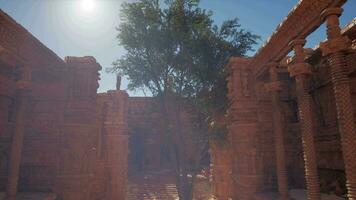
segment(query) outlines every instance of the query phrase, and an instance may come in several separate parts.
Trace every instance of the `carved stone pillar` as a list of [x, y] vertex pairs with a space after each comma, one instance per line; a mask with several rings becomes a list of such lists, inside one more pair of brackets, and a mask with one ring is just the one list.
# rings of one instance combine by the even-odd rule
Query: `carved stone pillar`
[[[230, 143], [231, 137], [227, 134], [223, 141], [221, 138], [217, 139], [211, 139], [210, 141], [211, 171], [211, 176], [213, 193], [216, 198], [220, 200], [228, 200], [232, 198], [233, 189], [231, 173], [232, 171], [232, 159], [231, 161], [232, 153]], [[224, 128], [226, 125], [226, 120], [225, 116], [220, 116], [216, 115], [215, 120], [214, 126], [211, 126], [211, 131], [218, 130], [225, 130]], [[225, 133], [219, 132], [220, 135]]]
[[320, 200], [320, 188], [317, 167], [316, 153], [315, 150], [314, 137], [315, 125], [313, 119], [312, 102], [312, 98], [309, 92], [309, 88], [308, 77], [311, 73], [311, 66], [304, 61], [305, 57], [304, 51], [303, 47], [306, 41], [302, 39], [291, 41], [290, 46], [294, 49], [295, 55], [293, 62], [289, 65], [288, 69], [292, 77], [295, 77], [297, 97], [300, 121], [302, 133], [303, 154], [304, 158], [305, 166], [305, 172], [308, 194], [308, 199], [313, 200]]
[[97, 129], [96, 160], [95, 173], [93, 177], [91, 188], [91, 196], [94, 199], [108, 199], [108, 194], [107, 190], [109, 185], [109, 176], [108, 171], [106, 167], [105, 150], [105, 141], [104, 137], [105, 133], [105, 124], [107, 112], [107, 93], [98, 94], [97, 101]]
[[212, 186], [214, 195], [217, 199], [222, 200], [227, 200], [232, 197], [232, 193], [231, 168], [231, 151], [229, 146], [223, 146], [225, 147], [218, 146], [222, 144], [211, 143], [211, 149], [210, 147], [211, 155], [211, 159], [212, 165], [211, 163], [212, 173]]
[[261, 188], [262, 180], [261, 163], [262, 163], [258, 148], [258, 136], [259, 132], [258, 128], [257, 103], [254, 84], [253, 71], [248, 65], [250, 60], [245, 58], [232, 58], [228, 66], [229, 67], [230, 75], [228, 78], [228, 87], [229, 109], [228, 113], [231, 123], [228, 128], [231, 136], [231, 145], [233, 153], [233, 169], [232, 171], [234, 180], [233, 181], [235, 194], [233, 199], [242, 200], [248, 200], [253, 199], [256, 194]]
[[337, 112], [339, 130], [341, 138], [341, 142], [347, 182], [348, 199], [356, 199], [356, 142], [355, 121], [353, 111], [348, 74], [347, 64], [345, 56], [347, 50], [351, 47], [351, 43], [348, 38], [341, 35], [341, 30], [339, 24], [339, 17], [342, 12], [342, 8], [333, 8], [325, 10], [322, 14], [322, 20], [326, 20], [328, 41], [321, 43], [320, 46], [324, 56], [328, 56], [328, 60], [330, 65], [330, 71], [332, 80]]
[[122, 91], [118, 91], [109, 91], [107, 103], [108, 107], [105, 125], [105, 139], [106, 143], [107, 155], [107, 166], [110, 179], [109, 188], [109, 200], [116, 200], [125, 199], [126, 193], [126, 188], [128, 161], [128, 139], [127, 116], [127, 104], [128, 96], [126, 92]]
[[99, 75], [98, 72], [102, 67], [96, 62], [95, 58], [89, 56], [87, 57], [66, 57], [65, 60], [67, 66], [68, 86], [68, 95], [64, 112], [63, 123], [60, 133], [60, 165], [57, 177], [59, 193], [63, 199], [70, 200], [90, 200], [94, 199], [92, 187], [95, 184], [91, 181], [95, 175], [96, 166], [95, 165], [97, 151], [97, 128], [96, 124], [97, 118], [96, 112], [97, 100], [97, 92]]
[[7, 189], [7, 200], [16, 200], [16, 194], [17, 194], [20, 169], [22, 154], [24, 135], [25, 130], [26, 114], [29, 93], [30, 91], [30, 79], [31, 81], [30, 72], [28, 68], [23, 68], [23, 70], [21, 73], [21, 79], [17, 83], [17, 104], [14, 133], [13, 132], [12, 141], [10, 153], [9, 167]]
[[272, 63], [269, 65], [270, 69], [269, 71], [270, 77], [270, 83], [266, 84], [266, 88], [271, 94], [271, 98], [273, 109], [272, 117], [273, 119], [273, 126], [275, 146], [276, 156], [277, 175], [278, 181], [279, 199], [284, 200], [289, 199], [288, 188], [288, 180], [287, 175], [285, 155], [284, 132], [284, 127], [282, 114], [279, 97], [279, 94], [281, 90], [281, 83], [278, 79], [278, 73], [277, 71], [278, 63]]

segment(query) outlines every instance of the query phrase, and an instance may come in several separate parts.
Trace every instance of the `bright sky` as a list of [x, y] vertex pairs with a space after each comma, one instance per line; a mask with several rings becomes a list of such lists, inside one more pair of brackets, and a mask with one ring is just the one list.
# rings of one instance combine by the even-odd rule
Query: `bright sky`
[[[0, 8], [12, 17], [23, 26], [49, 48], [62, 58], [66, 56], [82, 56], [93, 55], [104, 68], [110, 67], [112, 62], [124, 53], [123, 49], [118, 46], [115, 27], [119, 24], [119, 14], [120, 4], [125, 0], [0, 0]], [[238, 17], [244, 28], [262, 36], [261, 45], [297, 2], [297, 0], [201, 0], [203, 7], [213, 11], [216, 23], [219, 23], [225, 19]], [[115, 75], [102, 71], [99, 92], [104, 92], [110, 89], [115, 89], [116, 81]], [[355, 18], [356, 4], [356, 0], [349, 0], [344, 8], [345, 12], [341, 19], [342, 26], [343, 25]], [[309, 37], [307, 46], [312, 47], [325, 39], [325, 27], [322, 27]], [[143, 92], [128, 92], [132, 96], [142, 96]], [[124, 79], [122, 85], [124, 90], [128, 82]]]

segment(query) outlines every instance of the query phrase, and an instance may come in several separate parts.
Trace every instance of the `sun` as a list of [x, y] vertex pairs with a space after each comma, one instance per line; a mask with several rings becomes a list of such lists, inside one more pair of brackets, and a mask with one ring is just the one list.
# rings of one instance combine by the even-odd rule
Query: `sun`
[[81, 9], [85, 12], [92, 12], [94, 10], [95, 6], [95, 0], [81, 0]]

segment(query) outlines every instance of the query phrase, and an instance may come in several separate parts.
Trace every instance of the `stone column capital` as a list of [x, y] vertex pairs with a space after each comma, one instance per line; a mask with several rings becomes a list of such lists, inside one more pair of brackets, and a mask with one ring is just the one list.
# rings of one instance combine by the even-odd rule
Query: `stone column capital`
[[289, 44], [288, 43], [289, 47], [293, 48], [298, 47], [302, 47], [306, 44], [306, 40], [304, 39], [294, 39], [296, 40], [292, 40]]
[[331, 54], [336, 52], [345, 51], [349, 50], [352, 44], [351, 40], [346, 36], [342, 36], [340, 37], [334, 38], [324, 42], [321, 42], [319, 46], [320, 46], [320, 50], [322, 51], [323, 56], [327, 56]]
[[294, 63], [296, 64], [292, 64], [288, 66], [288, 70], [290, 74], [291, 77], [293, 77], [305, 74], [305, 75], [309, 75], [312, 74], [311, 67], [311, 65], [307, 63]]
[[343, 14], [343, 9], [339, 7], [333, 7], [335, 8], [330, 8], [326, 9], [322, 12], [320, 16], [322, 21], [328, 20], [326, 19], [330, 16], [337, 16], [337, 17], [341, 16], [342, 12]]
[[306, 42], [306, 40], [304, 39], [294, 39], [296, 40], [292, 40], [289, 44], [289, 47], [294, 51], [295, 55], [293, 59], [293, 62], [296, 63], [300, 63], [304, 62], [305, 56], [305, 49], [303, 48]]
[[336, 8], [331, 8], [327, 9], [322, 12], [321, 17], [322, 21], [326, 21], [327, 31], [328, 40], [320, 43], [320, 48], [323, 54], [323, 56], [327, 56], [333, 53], [346, 51], [350, 48], [352, 43], [350, 39], [346, 36], [341, 35], [341, 29], [339, 23], [339, 16], [343, 13], [343, 9], [339, 7], [334, 7]]

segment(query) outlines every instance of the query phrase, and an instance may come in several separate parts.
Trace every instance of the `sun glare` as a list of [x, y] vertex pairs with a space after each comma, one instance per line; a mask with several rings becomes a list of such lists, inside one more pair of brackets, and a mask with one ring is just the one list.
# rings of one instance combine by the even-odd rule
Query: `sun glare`
[[81, 7], [84, 12], [92, 12], [94, 10], [95, 6], [95, 1], [93, 0], [81, 0]]

